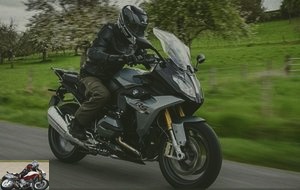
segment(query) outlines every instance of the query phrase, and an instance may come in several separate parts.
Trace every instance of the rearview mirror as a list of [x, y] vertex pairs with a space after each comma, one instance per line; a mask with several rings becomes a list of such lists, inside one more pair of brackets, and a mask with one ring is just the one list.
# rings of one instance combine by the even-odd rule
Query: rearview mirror
[[204, 54], [199, 54], [196, 59], [197, 59], [197, 65], [203, 63], [206, 59]]
[[197, 61], [196, 68], [194, 68], [197, 73], [198, 70], [198, 65], [203, 63], [205, 60], [206, 59], [204, 54], [199, 54], [196, 59]]

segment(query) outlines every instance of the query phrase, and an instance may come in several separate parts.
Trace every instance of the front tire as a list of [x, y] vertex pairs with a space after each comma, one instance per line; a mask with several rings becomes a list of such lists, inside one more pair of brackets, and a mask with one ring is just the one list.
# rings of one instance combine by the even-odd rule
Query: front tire
[[[48, 134], [48, 139], [50, 147], [54, 155], [60, 160], [64, 162], [71, 163], [77, 162], [84, 158], [87, 155], [81, 151], [80, 147], [77, 146], [72, 144], [61, 136], [53, 127], [49, 125]], [[77, 109], [78, 109], [78, 105], [76, 104], [64, 104], [60, 106], [59, 107], [60, 111], [65, 115], [67, 114], [74, 115]]]
[[204, 189], [208, 187], [214, 182], [218, 175], [221, 168], [222, 162], [221, 148], [217, 137], [213, 130], [206, 123], [202, 122], [200, 123], [190, 123], [185, 125], [185, 130], [187, 141], [186, 145], [182, 149], [186, 156], [184, 160], [180, 161], [167, 157], [164, 154], [168, 139], [165, 139], [162, 144], [159, 155], [159, 163], [162, 173], [165, 178], [173, 187], [178, 188], [182, 188], [186, 189], [191, 188], [202, 188]]
[[4, 190], [12, 190], [14, 186], [14, 184], [13, 180], [9, 179], [4, 179], [6, 180], [2, 180], [1, 185], [1, 189]]

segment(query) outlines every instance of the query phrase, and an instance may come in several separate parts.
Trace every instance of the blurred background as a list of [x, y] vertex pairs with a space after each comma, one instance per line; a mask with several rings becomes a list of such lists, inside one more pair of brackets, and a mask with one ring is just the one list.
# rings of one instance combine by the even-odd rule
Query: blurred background
[[300, 0], [222, 0], [150, 0], [146, 1], [88, 0], [0, 0], [0, 119], [35, 126], [47, 128], [46, 112], [51, 94], [47, 89], [57, 87], [57, 80], [50, 67], [59, 67], [78, 71], [88, 43], [94, 39], [101, 26], [108, 22], [115, 23], [122, 6], [129, 4], [140, 5], [149, 15], [148, 39], [160, 50], [159, 43], [152, 34], [152, 28], [157, 27], [172, 32], [191, 48], [191, 60], [196, 63], [196, 56], [200, 53], [206, 54], [207, 61], [199, 67], [197, 74], [205, 94], [205, 104], [195, 113], [207, 120], [214, 129], [220, 138], [225, 159], [297, 171], [300, 171], [300, 116], [299, 96], [300, 87]]

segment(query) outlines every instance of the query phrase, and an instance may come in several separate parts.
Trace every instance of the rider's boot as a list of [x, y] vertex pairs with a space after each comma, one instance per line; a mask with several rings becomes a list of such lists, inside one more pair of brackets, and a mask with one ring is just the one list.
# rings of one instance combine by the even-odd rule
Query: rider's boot
[[87, 140], [85, 128], [82, 126], [76, 118], [75, 118], [71, 121], [71, 125], [69, 131], [70, 133], [73, 137], [83, 141], [86, 140]]

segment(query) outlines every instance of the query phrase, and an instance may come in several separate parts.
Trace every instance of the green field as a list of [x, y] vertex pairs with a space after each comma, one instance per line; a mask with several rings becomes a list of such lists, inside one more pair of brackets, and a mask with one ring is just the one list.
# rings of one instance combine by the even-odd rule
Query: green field
[[[290, 23], [286, 21], [276, 21], [255, 25], [252, 37], [235, 41], [224, 40], [208, 34], [201, 36], [192, 43], [192, 57], [194, 61], [196, 56], [200, 52], [206, 55], [207, 61], [199, 67], [198, 76], [205, 94], [205, 104], [195, 113], [206, 119], [221, 138], [224, 157], [228, 159], [285, 169], [300, 171], [300, 108], [299, 104], [300, 90], [300, 72], [292, 72], [288, 75], [284, 72], [285, 60], [286, 55], [300, 58], [300, 19], [295, 19]], [[51, 93], [46, 89], [57, 87], [57, 79], [50, 67], [60, 67], [65, 69], [78, 70], [80, 58], [70, 55], [59, 55], [51, 54], [49, 62], [41, 63], [38, 55], [15, 60], [14, 69], [11, 69], [9, 64], [0, 65], [0, 119], [27, 124], [33, 126], [47, 127], [46, 112]], [[300, 71], [300, 65], [292, 65], [292, 69]], [[300, 60], [292, 63], [300, 64]]]

